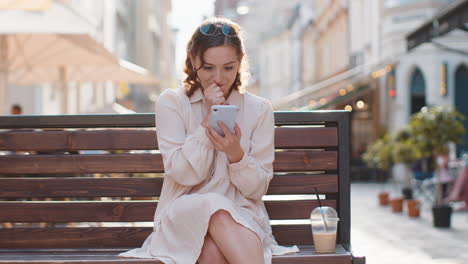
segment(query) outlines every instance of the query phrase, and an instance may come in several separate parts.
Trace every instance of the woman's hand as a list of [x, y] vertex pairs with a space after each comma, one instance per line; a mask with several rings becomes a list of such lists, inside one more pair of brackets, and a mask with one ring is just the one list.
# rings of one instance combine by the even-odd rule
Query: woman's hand
[[209, 107], [213, 105], [220, 105], [225, 104], [225, 98], [223, 93], [219, 86], [215, 83], [214, 83], [210, 85], [210, 86], [203, 90], [205, 99]]
[[202, 122], [202, 126], [206, 128], [207, 128], [209, 123], [210, 113], [211, 106], [216, 105], [221, 105], [226, 104], [226, 101], [224, 95], [219, 86], [215, 83], [203, 90], [204, 95], [207, 106], [207, 114]]
[[241, 147], [240, 143], [241, 135], [241, 130], [236, 122], [234, 129], [236, 133], [232, 134], [222, 121], [218, 121], [218, 124], [225, 134], [224, 138], [220, 135], [210, 126], [206, 126], [206, 134], [213, 144], [216, 150], [220, 151], [225, 152], [228, 159], [229, 163], [237, 163], [243, 158], [244, 152]]

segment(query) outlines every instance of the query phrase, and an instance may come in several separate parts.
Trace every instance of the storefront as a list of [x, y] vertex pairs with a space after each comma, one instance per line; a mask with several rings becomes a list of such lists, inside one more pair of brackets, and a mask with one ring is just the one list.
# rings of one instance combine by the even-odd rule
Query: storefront
[[[443, 104], [454, 106], [459, 112], [465, 116], [464, 125], [466, 131], [463, 143], [456, 146], [457, 157], [464, 151], [468, 153], [468, 106], [467, 102], [468, 92], [468, 1], [459, 1], [450, 8], [441, 12], [408, 35], [407, 40], [408, 55], [402, 59], [399, 71], [400, 79], [398, 88], [403, 93], [409, 94], [410, 98], [401, 98], [400, 103], [409, 102], [410, 108], [399, 114], [400, 120], [394, 120], [394, 125], [397, 126], [422, 105]], [[410, 88], [409, 92], [406, 87]]]

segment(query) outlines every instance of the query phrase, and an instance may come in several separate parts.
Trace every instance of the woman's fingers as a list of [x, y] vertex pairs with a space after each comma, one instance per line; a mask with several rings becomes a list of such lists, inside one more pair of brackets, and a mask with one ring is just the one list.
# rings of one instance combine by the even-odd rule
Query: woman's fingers
[[209, 128], [210, 130], [211, 136], [218, 142], [216, 143], [222, 144], [224, 138], [213, 128], [211, 127]]
[[213, 83], [204, 90], [204, 93], [207, 100], [211, 105], [222, 104], [223, 104], [225, 100], [224, 95], [220, 88], [214, 83]]
[[232, 135], [230, 131], [224, 123], [225, 122], [219, 121], [218, 120], [218, 124], [223, 132], [224, 132], [225, 136], [225, 137], [229, 135]]
[[207, 136], [213, 144], [216, 149], [223, 152], [227, 153], [232, 150], [236, 148], [240, 143], [241, 132], [240, 128], [236, 122], [235, 127], [235, 133], [231, 134], [230, 130], [228, 128], [222, 121], [218, 121], [218, 124], [223, 131], [225, 135], [223, 138], [218, 132], [208, 125], [206, 128], [206, 132]]
[[235, 133], [234, 134], [236, 137], [240, 139], [242, 135], [239, 125], [236, 123], [235, 122], [234, 131]]
[[214, 128], [210, 127], [207, 129], [209, 129], [210, 135], [213, 139], [218, 145], [222, 145], [223, 141], [223, 137], [220, 135], [218, 133]]
[[213, 101], [215, 104], [213, 105], [221, 105], [225, 103], [225, 101], [224, 97], [222, 98], [218, 98]]
[[205, 131], [207, 136], [213, 144], [215, 148], [215, 149], [220, 150], [221, 150], [221, 147], [219, 142], [215, 139], [213, 135], [213, 130], [215, 134], [217, 132], [215, 131], [211, 127], [207, 127]]

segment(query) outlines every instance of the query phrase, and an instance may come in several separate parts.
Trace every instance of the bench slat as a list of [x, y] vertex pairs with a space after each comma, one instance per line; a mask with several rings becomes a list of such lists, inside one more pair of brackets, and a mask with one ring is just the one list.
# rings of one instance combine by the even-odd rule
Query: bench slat
[[338, 152], [334, 151], [287, 151], [283, 152], [275, 152], [275, 160], [273, 166], [275, 172], [283, 172], [306, 171], [329, 171], [337, 169], [338, 157]]
[[[44, 264], [61, 264], [65, 263], [70, 264], [82, 264], [82, 260], [86, 260], [86, 264], [103, 264], [103, 261], [108, 261], [113, 263], [117, 262], [121, 264], [139, 263], [140, 264], [162, 264], [159, 260], [118, 258], [118, 254], [128, 249], [53, 249], [19, 250], [5, 251], [0, 249], [0, 263], [18, 264], [21, 263], [35, 264], [39, 263]], [[339, 243], [336, 247], [336, 253], [332, 254], [315, 254], [313, 245], [299, 245], [300, 252], [292, 254], [277, 256], [273, 256], [272, 264], [299, 264], [322, 263], [328, 264], [332, 263], [351, 264], [351, 254], [342, 247]]]
[[0, 173], [9, 174], [30, 174], [45, 173], [49, 174], [70, 173], [76, 173], [80, 174], [91, 173], [118, 173], [133, 172], [138, 173], [163, 172], [163, 166], [161, 156], [158, 154], [153, 155], [149, 154], [124, 154], [108, 155], [105, 154], [101, 155], [30, 155], [26, 156], [20, 155], [14, 155], [0, 156]]
[[[91, 201], [83, 202], [79, 201], [75, 202], [0, 202], [0, 222], [49, 222], [54, 223], [77, 222], [126, 222], [153, 221], [154, 213], [157, 205], [157, 201], [119, 201], [105, 202]], [[308, 219], [310, 215], [310, 211], [319, 205], [316, 200], [299, 200], [295, 201], [265, 201], [265, 205], [272, 220], [295, 219]], [[323, 200], [322, 204], [336, 208], [336, 202], [332, 200]]]
[[317, 148], [338, 147], [338, 131], [336, 127], [281, 127], [275, 129], [275, 148], [279, 149], [280, 148]]
[[[10, 155], [0, 156], [0, 174], [29, 174], [50, 173], [54, 174], [65, 173], [77, 173], [79, 174], [88, 173], [158, 173], [163, 172], [163, 162], [160, 154], [122, 154], [108, 155], [104, 154], [102, 155]], [[310, 170], [319, 171], [336, 170], [337, 166], [337, 151], [286, 151], [284, 152], [276, 152], [275, 156], [274, 169], [276, 172], [299, 171], [306, 171]]]
[[[34, 115], [30, 116], [24, 115], [19, 115], [3, 116], [0, 120], [0, 128], [9, 129], [34, 128], [112, 128], [116, 127], [125, 128], [132, 127], [130, 128], [142, 127], [140, 128], [155, 127], [155, 114], [145, 113], [140, 113], [136, 114], [103, 114], [81, 115]], [[350, 117], [350, 112], [343, 110], [329, 110], [322, 112], [274, 112], [275, 125], [281, 126], [300, 125], [313, 125], [336, 124], [342, 121], [343, 117]]]
[[153, 228], [149, 227], [90, 227], [88, 228], [22, 228], [0, 229], [0, 248], [87, 248], [85, 247], [102, 248], [137, 247], [142, 245], [145, 238], [151, 233]]
[[0, 178], [0, 197], [13, 198], [38, 198], [91, 197], [127, 197], [150, 196], [159, 196], [162, 188], [163, 181], [163, 177], [155, 178], [99, 178], [77, 177], [66, 177], [64, 178]]
[[[136, 130], [75, 131], [44, 131], [0, 132], [0, 150], [21, 151], [56, 151], [79, 150], [148, 150], [157, 149], [157, 140], [155, 130]], [[287, 128], [276, 128], [275, 133], [275, 148], [315, 148], [336, 147], [338, 143], [337, 127], [289, 127]]]
[[322, 194], [338, 193], [338, 176], [335, 174], [318, 174], [314, 175], [306, 174], [291, 174], [287, 175], [275, 175], [273, 179], [270, 181], [269, 188], [266, 195], [294, 194], [315, 194], [315, 187]]
[[0, 133], [0, 150], [17, 150], [50, 151], [83, 150], [146, 150], [157, 149], [156, 135], [154, 130], [100, 130], [98, 131], [48, 131], [26, 132], [6, 132]]
[[[63, 249], [59, 248], [41, 249], [36, 248], [36, 249], [30, 248], [32, 249], [0, 249], [0, 258], [3, 259], [18, 256], [22, 254], [26, 256], [46, 256], [50, 255], [57, 256], [85, 255], [107, 256], [111, 256], [116, 255], [121, 252], [128, 250], [130, 248], [67, 248]], [[298, 245], [299, 251], [294, 255], [301, 256], [312, 254], [315, 250], [313, 245]], [[346, 254], [348, 253], [341, 244], [337, 244], [335, 253], [340, 254]], [[288, 255], [283, 255], [281, 256], [285, 257]]]
[[[0, 178], [0, 197], [9, 198], [52, 198], [75, 197], [127, 197], [150, 196], [159, 196], [161, 191], [163, 181], [163, 177], [155, 178], [76, 178]], [[283, 194], [308, 194], [315, 193], [314, 187], [316, 187], [320, 193], [335, 193], [338, 191], [337, 184], [338, 179], [336, 175], [327, 175], [319, 174], [315, 175], [299, 174], [293, 174], [289, 175], [276, 175], [270, 183], [268, 193], [276, 195]]]
[[[0, 229], [0, 248], [103, 248], [137, 247], [141, 246], [146, 237], [152, 232], [153, 227], [92, 227], [78, 228], [59, 227], [57, 228], [4, 228]], [[310, 225], [273, 225], [272, 228], [274, 236], [279, 244], [288, 245], [309, 245], [313, 244]]]

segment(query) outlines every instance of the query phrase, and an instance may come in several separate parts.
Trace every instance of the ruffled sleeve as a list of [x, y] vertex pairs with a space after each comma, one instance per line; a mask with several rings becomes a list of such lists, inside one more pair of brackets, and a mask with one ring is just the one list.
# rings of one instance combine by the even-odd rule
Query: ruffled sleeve
[[194, 186], [204, 181], [210, 174], [214, 157], [214, 147], [211, 142], [207, 137], [204, 129], [201, 125], [191, 134], [187, 134], [187, 129], [184, 120], [181, 101], [177, 94], [173, 91], [168, 89], [159, 96], [156, 108], [156, 126], [158, 146], [162, 156], [165, 172], [165, 176], [170, 178], [180, 185], [189, 186]]

